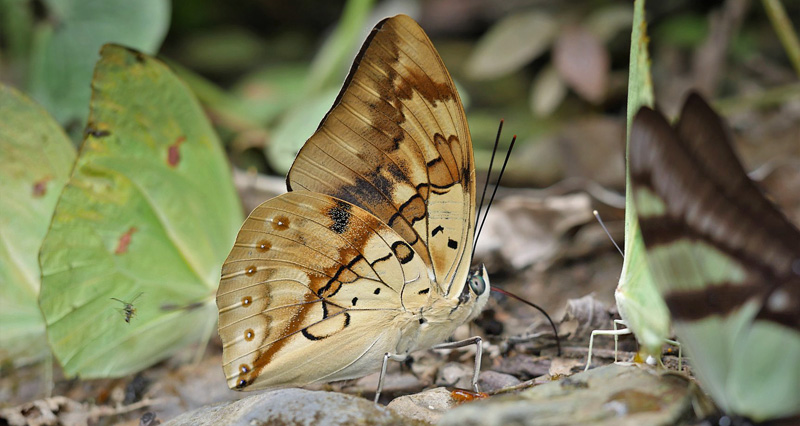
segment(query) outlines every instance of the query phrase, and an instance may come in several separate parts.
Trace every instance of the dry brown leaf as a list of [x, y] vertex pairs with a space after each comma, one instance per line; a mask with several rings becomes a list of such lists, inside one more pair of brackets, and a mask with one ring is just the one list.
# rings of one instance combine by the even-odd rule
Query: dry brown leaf
[[546, 269], [565, 247], [564, 233], [575, 226], [593, 220], [590, 197], [586, 194], [570, 194], [539, 199], [517, 196], [509, 197], [495, 202], [487, 216], [485, 226], [479, 239], [475, 257], [483, 260], [487, 263], [495, 262], [501, 264], [496, 266], [508, 265], [515, 271], [534, 265], [538, 269]]
[[610, 56], [606, 48], [595, 35], [580, 26], [574, 25], [564, 29], [557, 38], [553, 49], [553, 61], [563, 80], [579, 95], [590, 102], [598, 104], [604, 100], [608, 85], [610, 66]]
[[529, 105], [534, 115], [538, 117], [545, 117], [550, 115], [561, 104], [567, 93], [567, 89], [558, 72], [552, 65], [548, 65], [538, 73], [532, 84], [529, 100]]
[[586, 340], [593, 330], [610, 328], [612, 318], [609, 314], [609, 309], [607, 305], [597, 299], [592, 293], [581, 298], [568, 300], [565, 314], [559, 325], [559, 332], [568, 339], [581, 341]]

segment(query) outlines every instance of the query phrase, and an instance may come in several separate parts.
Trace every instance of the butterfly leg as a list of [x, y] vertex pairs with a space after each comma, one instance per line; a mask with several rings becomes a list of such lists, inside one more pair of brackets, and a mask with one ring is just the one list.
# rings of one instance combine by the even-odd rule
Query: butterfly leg
[[[614, 320], [613, 323], [615, 333], [618, 329], [617, 330], [617, 325], [623, 325], [628, 332], [624, 334], [630, 334], [630, 331], [627, 324], [626, 324], [624, 320]], [[617, 359], [618, 353], [618, 340], [619, 334], [615, 334], [614, 337], [615, 344], [614, 351], [614, 361], [615, 363], [619, 360]]]
[[472, 381], [473, 390], [476, 392], [480, 392], [478, 385], [478, 380], [482, 355], [482, 338], [479, 336], [475, 336], [461, 341], [444, 343], [433, 346], [432, 349], [453, 349], [468, 346], [473, 344], [476, 345], [476, 350], [474, 371]]
[[379, 378], [378, 386], [375, 394], [374, 401], [377, 404], [381, 393], [385, 377], [387, 367], [389, 359], [400, 362], [404, 361], [407, 357], [407, 355], [400, 355], [385, 353], [383, 359], [383, 361]]
[[591, 364], [593, 341], [595, 335], [613, 335], [615, 338], [615, 348], [614, 355], [615, 357], [614, 362], [617, 363], [617, 348], [618, 336], [622, 335], [631, 334], [631, 332], [628, 328], [622, 329], [617, 329], [617, 321], [624, 325], [624, 322], [619, 320], [615, 320], [614, 325], [614, 330], [593, 330], [590, 337], [589, 349], [588, 353], [587, 362], [584, 371], [588, 370]]

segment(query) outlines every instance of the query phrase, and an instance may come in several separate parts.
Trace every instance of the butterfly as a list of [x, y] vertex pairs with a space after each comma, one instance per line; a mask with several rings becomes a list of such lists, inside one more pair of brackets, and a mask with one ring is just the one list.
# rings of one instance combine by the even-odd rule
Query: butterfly
[[630, 158], [634, 196], [650, 270], [671, 313], [676, 334], [686, 348], [700, 383], [724, 412], [758, 421], [800, 415], [800, 231], [772, 204], [746, 175], [731, 146], [730, 134], [722, 120], [698, 94], [689, 94], [676, 125], [672, 128], [660, 113], [645, 107], [638, 112], [632, 125]]
[[[615, 363], [617, 355], [618, 336], [633, 333], [640, 347], [640, 353], [646, 356], [647, 361], [655, 360], [660, 364], [663, 343], [668, 343], [679, 346], [679, 369], [682, 368], [681, 346], [676, 342], [667, 338], [670, 334], [670, 319], [669, 312], [660, 295], [645, 260], [645, 249], [636, 215], [631, 188], [630, 163], [626, 161], [625, 233], [623, 266], [614, 295], [617, 309], [622, 320], [613, 320], [614, 330], [594, 330], [591, 334], [585, 371], [591, 366], [593, 340], [596, 335], [613, 335], [615, 342]], [[631, 125], [634, 113], [640, 105], [653, 105], [653, 95], [649, 63], [647, 25], [644, 19], [644, 2], [634, 2], [634, 19], [631, 36], [632, 41], [629, 74], [631, 82], [628, 93], [628, 129]], [[630, 135], [625, 148], [630, 150]], [[618, 325], [627, 327], [619, 330]]]
[[408, 16], [400, 15], [378, 22], [361, 48], [334, 104], [317, 129], [300, 150], [287, 176], [287, 192], [258, 206], [244, 222], [222, 270], [218, 293], [219, 331], [223, 344], [223, 369], [230, 389], [253, 390], [357, 378], [379, 370], [387, 357], [398, 358], [445, 341], [457, 327], [478, 316], [488, 298], [489, 283], [484, 267], [470, 271], [475, 218], [475, 173], [471, 140], [462, 104], [454, 84], [435, 48], [419, 25]]

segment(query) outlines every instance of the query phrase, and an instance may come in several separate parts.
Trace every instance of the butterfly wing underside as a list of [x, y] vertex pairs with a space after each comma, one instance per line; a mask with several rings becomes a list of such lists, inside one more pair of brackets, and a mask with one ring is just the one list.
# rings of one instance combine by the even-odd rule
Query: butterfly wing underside
[[676, 128], [672, 128], [659, 113], [644, 107], [637, 115], [632, 130], [631, 162], [636, 204], [650, 267], [673, 317], [676, 334], [687, 349], [699, 379], [715, 400], [726, 412], [747, 416], [757, 421], [797, 414], [800, 407], [800, 232], [766, 199], [745, 174], [732, 149], [724, 123], [699, 96], [692, 94], [687, 100]]
[[[314, 134], [301, 149], [287, 177], [288, 193], [263, 203], [248, 217], [223, 268], [217, 301], [220, 312], [219, 332], [222, 338], [224, 369], [230, 388], [251, 390], [360, 377], [379, 368], [383, 353], [406, 353], [444, 339], [458, 324], [431, 325], [422, 332], [422, 311], [451, 299], [456, 308], [468, 275], [475, 210], [472, 146], [462, 106], [452, 80], [426, 34], [411, 18], [401, 15], [380, 22], [363, 45], [335, 103]], [[449, 305], [439, 309], [447, 316], [453, 312]]]
[[[393, 333], [373, 333], [377, 330], [397, 328], [393, 321], [404, 307], [402, 297], [404, 292], [416, 294], [430, 286], [426, 267], [419, 257], [410, 256], [411, 247], [391, 229], [369, 213], [349, 203], [325, 195], [297, 190], [272, 199], [257, 207], [246, 220], [224, 265], [217, 299], [220, 310], [220, 334], [223, 340], [223, 365], [230, 387], [256, 389], [280, 385], [294, 385], [359, 377], [358, 372], [379, 367], [374, 361], [386, 352], [394, 352], [401, 329]], [[373, 363], [365, 367], [362, 362]]]
[[364, 208], [388, 225], [407, 241], [429, 267], [432, 280], [437, 284], [436, 291], [443, 295], [459, 294], [468, 273], [475, 211], [475, 185], [472, 146], [464, 111], [454, 84], [440, 57], [425, 33], [410, 17], [400, 15], [380, 22], [364, 44], [336, 101], [316, 132], [301, 149], [287, 177], [290, 190], [303, 189], [331, 195]]

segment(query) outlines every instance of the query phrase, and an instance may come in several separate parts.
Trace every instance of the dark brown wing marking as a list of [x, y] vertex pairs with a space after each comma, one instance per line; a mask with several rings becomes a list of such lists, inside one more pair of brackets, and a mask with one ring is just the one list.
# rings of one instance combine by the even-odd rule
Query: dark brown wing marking
[[668, 124], [662, 115], [648, 108], [642, 108], [635, 118], [631, 133], [631, 170], [634, 187], [646, 188], [663, 200], [666, 210], [663, 215], [649, 216], [640, 212], [639, 221], [645, 243], [650, 248], [674, 243], [682, 239], [704, 242], [745, 266], [748, 275], [742, 282], [724, 282], [708, 287], [693, 289], [671, 289], [665, 293], [665, 300], [676, 320], [696, 320], [711, 315], [724, 315], [735, 310], [749, 300], [757, 299], [762, 307], [756, 317], [800, 330], [800, 232], [761, 193], [747, 177], [731, 148], [721, 120], [699, 96], [692, 94], [687, 102], [677, 131]]
[[[359, 53], [336, 101], [314, 134], [302, 148], [287, 177], [289, 191], [301, 189], [327, 194], [364, 208], [395, 230], [429, 266], [440, 285], [450, 284], [462, 265], [461, 259], [470, 256], [471, 244], [461, 244], [456, 251], [447, 245], [448, 238], [460, 242], [471, 240], [474, 217], [474, 174], [471, 140], [461, 104], [453, 83], [437, 52], [421, 28], [408, 17], [400, 16], [382, 21], [376, 26]], [[431, 240], [433, 228], [448, 237]], [[455, 203], [452, 191], [460, 192]]]

